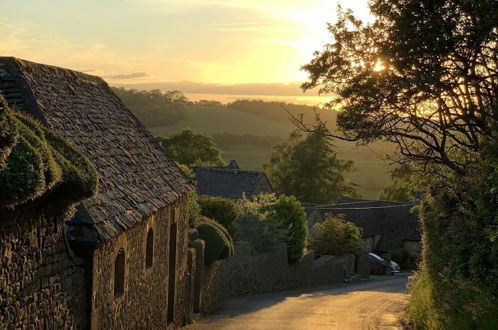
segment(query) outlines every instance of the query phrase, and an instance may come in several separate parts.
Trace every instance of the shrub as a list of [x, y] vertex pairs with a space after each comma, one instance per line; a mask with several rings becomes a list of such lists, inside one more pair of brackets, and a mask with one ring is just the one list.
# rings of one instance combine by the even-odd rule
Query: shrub
[[188, 194], [188, 204], [189, 220], [189, 224], [190, 228], [194, 228], [198, 225], [197, 221], [201, 214], [200, 210], [200, 206], [198, 202], [198, 196], [196, 192], [191, 190]]
[[298, 261], [304, 256], [308, 232], [305, 212], [299, 201], [293, 196], [280, 195], [276, 201], [272, 204], [263, 209], [263, 211], [268, 211], [268, 216], [267, 221], [272, 222], [272, 226], [282, 231], [283, 235], [282, 241], [287, 245], [287, 249], [288, 261], [292, 263]]
[[348, 222], [341, 218], [332, 216], [327, 214], [323, 223], [318, 223], [313, 226], [313, 235], [309, 242], [311, 248], [319, 255], [341, 255], [360, 251], [362, 247], [362, 238], [361, 229], [352, 223]]
[[234, 237], [236, 241], [240, 241], [249, 242], [257, 252], [261, 253], [273, 250], [278, 244], [282, 242], [283, 236], [283, 231], [278, 228], [274, 223], [261, 218], [254, 214], [245, 214], [238, 218], [235, 224], [235, 232]]
[[199, 238], [205, 241], [205, 265], [208, 266], [216, 260], [223, 259], [233, 255], [234, 251], [233, 241], [230, 235], [225, 228], [215, 221], [208, 218], [202, 217], [198, 219], [198, 225], [196, 228], [199, 233]]
[[236, 202], [232, 200], [219, 197], [201, 196], [198, 201], [201, 208], [201, 214], [206, 217], [213, 219], [219, 223], [224, 227], [231, 233], [233, 232], [233, 224], [239, 215], [237, 207]]
[[391, 257], [391, 261], [392, 260], [401, 265], [402, 264], [403, 264], [408, 260], [410, 256], [407, 250], [403, 248], [399, 248], [391, 251], [389, 253]]

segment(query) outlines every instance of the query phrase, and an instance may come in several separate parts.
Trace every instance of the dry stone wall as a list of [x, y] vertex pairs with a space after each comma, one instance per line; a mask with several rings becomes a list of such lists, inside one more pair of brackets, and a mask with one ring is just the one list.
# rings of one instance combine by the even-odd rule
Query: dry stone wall
[[43, 200], [24, 207], [20, 207], [14, 212], [0, 212], [0, 329], [60, 329], [64, 328], [79, 329], [88, 329], [88, 288], [85, 282], [84, 268], [72, 254], [65, 241], [64, 222], [66, 206], [58, 207], [52, 203], [48, 203], [51, 207], [42, 206]]
[[356, 259], [360, 261], [361, 265], [355, 265], [355, 256], [350, 255], [338, 257], [332, 256], [322, 256], [316, 260], [313, 252], [308, 253], [298, 262], [289, 266], [287, 262], [287, 250], [285, 245], [279, 245], [273, 251], [262, 254], [254, 254], [250, 243], [238, 242], [235, 246], [235, 256], [222, 260], [218, 260], [205, 269], [201, 297], [201, 313], [208, 314], [214, 312], [218, 306], [220, 302], [232, 297], [260, 294], [300, 288], [308, 286], [338, 283], [350, 280], [355, 277], [354, 270], [358, 267], [363, 270], [368, 267], [368, 258]]

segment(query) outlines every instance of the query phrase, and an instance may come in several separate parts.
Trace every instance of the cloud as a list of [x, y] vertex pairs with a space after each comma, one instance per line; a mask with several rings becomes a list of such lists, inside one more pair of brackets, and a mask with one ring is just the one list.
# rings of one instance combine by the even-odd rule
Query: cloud
[[106, 78], [118, 80], [122, 80], [131, 79], [148, 77], [150, 75], [144, 72], [135, 72], [137, 73], [122, 74], [118, 74], [104, 77]]

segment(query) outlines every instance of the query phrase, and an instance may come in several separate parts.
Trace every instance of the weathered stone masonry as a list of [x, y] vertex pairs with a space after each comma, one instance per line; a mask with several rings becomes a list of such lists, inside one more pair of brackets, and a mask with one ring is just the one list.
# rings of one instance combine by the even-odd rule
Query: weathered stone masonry
[[54, 204], [43, 199], [34, 203], [18, 208], [13, 212], [0, 211], [0, 329], [56, 329], [65, 328], [84, 329], [88, 328], [88, 310], [87, 297], [88, 289], [81, 261], [73, 257], [65, 241], [64, 220], [67, 206]]
[[[123, 234], [105, 244], [93, 252], [92, 283], [92, 328], [99, 329], [136, 329], [140, 328], [155, 329], [163, 327], [168, 323], [167, 319], [169, 284], [169, 250], [170, 228], [173, 223], [178, 223], [176, 270], [177, 294], [175, 298], [175, 322], [172, 326], [186, 323], [188, 319], [189, 304], [188, 293], [178, 288], [186, 286], [185, 282], [190, 280], [187, 270], [187, 238], [188, 228], [186, 218], [186, 198], [173, 206], [162, 209], [155, 215], [149, 217]], [[114, 298], [114, 262], [121, 248], [125, 254], [125, 289], [122, 296]], [[154, 236], [153, 263], [150, 268], [146, 268], [146, 238], [149, 229], [153, 230]], [[171, 214], [175, 214], [176, 220], [171, 218]]]

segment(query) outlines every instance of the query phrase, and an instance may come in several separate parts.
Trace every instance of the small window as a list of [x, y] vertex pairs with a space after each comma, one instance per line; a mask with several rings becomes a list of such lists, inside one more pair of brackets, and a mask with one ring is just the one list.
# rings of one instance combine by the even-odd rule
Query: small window
[[114, 297], [117, 298], [123, 295], [124, 291], [125, 275], [125, 253], [123, 249], [120, 249], [116, 258], [115, 264], [114, 285]]
[[153, 252], [154, 248], [153, 239], [153, 232], [152, 228], [148, 230], [148, 232], [146, 242], [146, 268], [148, 268], [152, 267], [153, 263]]

